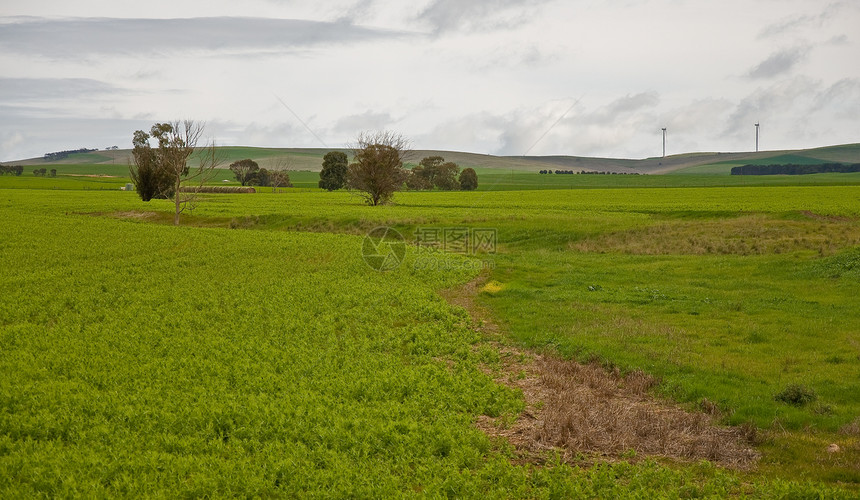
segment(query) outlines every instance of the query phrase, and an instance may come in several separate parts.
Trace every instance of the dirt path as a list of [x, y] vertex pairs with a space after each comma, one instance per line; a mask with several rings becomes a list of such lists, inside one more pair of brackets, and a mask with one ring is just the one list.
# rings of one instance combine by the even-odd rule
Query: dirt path
[[692, 412], [653, 397], [648, 391], [659, 382], [639, 370], [624, 375], [607, 370], [597, 363], [583, 364], [506, 345], [502, 341], [503, 333], [488, 311], [479, 305], [475, 299], [486, 278], [479, 278], [462, 287], [441, 292], [449, 303], [465, 308], [472, 317], [477, 329], [481, 331], [499, 351], [501, 360], [499, 367], [487, 371], [497, 382], [522, 390], [527, 408], [512, 424], [501, 418], [480, 417], [476, 425], [487, 434], [506, 438], [516, 448], [521, 460], [540, 463], [547, 457], [547, 451], [556, 450], [568, 461], [584, 453], [607, 459], [656, 456], [688, 461], [707, 460], [730, 468], [747, 469], [755, 465], [760, 455], [750, 445], [755, 430], [717, 426], [713, 416], [702, 412]]

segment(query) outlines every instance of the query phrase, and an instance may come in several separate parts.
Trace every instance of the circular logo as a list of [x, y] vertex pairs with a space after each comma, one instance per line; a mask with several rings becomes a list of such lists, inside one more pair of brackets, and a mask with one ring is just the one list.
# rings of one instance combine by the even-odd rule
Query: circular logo
[[397, 230], [384, 226], [374, 228], [374, 229], [367, 233], [363, 241], [362, 248], [362, 254], [365, 261], [372, 269], [379, 271], [388, 271], [396, 269], [400, 265], [404, 258], [406, 251], [406, 243], [404, 238]]

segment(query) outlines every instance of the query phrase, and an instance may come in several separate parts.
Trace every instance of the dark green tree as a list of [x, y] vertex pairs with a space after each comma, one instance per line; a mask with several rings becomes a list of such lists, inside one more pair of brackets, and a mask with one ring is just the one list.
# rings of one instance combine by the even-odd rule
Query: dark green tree
[[250, 159], [244, 159], [235, 162], [230, 165], [229, 168], [234, 174], [237, 181], [241, 183], [242, 186], [251, 185], [260, 169], [258, 164], [254, 161]]
[[436, 185], [435, 178], [439, 171], [439, 167], [445, 162], [444, 158], [440, 156], [430, 156], [422, 159], [419, 163], [420, 170], [419, 171], [420, 175], [428, 181], [430, 185], [429, 189]]
[[460, 187], [457, 177], [459, 173], [459, 167], [456, 163], [450, 162], [446, 162], [436, 167], [436, 173], [433, 179], [434, 186], [442, 190], [458, 190]]
[[[139, 194], [144, 201], [148, 201], [154, 197], [163, 198], [173, 198], [175, 207], [174, 225], [179, 225], [180, 215], [187, 208], [193, 209], [196, 204], [197, 196], [206, 181], [211, 178], [222, 157], [217, 153], [214, 142], [198, 149], [197, 145], [204, 131], [204, 124], [188, 120], [182, 122], [156, 123], [148, 134], [139, 130], [133, 134], [133, 152], [134, 166], [130, 166], [130, 174]], [[192, 155], [197, 151], [199, 166], [192, 170], [189, 164]], [[158, 148], [152, 148], [149, 142], [151, 137], [158, 142]]]
[[129, 167], [130, 176], [142, 201], [148, 202], [152, 199], [168, 199], [173, 195], [172, 184], [169, 174], [160, 164], [156, 150], [152, 148], [149, 142], [151, 136], [146, 132], [139, 130], [134, 132], [132, 154], [134, 165]]
[[324, 156], [318, 186], [323, 189], [330, 191], [341, 189], [346, 184], [346, 180], [349, 163], [347, 155], [339, 151], [331, 151]]
[[478, 183], [477, 174], [473, 168], [465, 168], [460, 174], [459, 179], [460, 189], [465, 191], [469, 191], [477, 189]]
[[419, 165], [412, 168], [406, 180], [406, 185], [409, 190], [429, 190], [433, 187], [432, 183], [425, 174], [425, 170], [423, 166]]

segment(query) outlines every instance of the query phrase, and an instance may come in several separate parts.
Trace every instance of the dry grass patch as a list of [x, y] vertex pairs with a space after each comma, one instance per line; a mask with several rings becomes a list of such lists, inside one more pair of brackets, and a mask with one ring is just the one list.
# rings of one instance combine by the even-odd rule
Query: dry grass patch
[[614, 252], [643, 255], [694, 255], [717, 254], [752, 255], [783, 253], [806, 250], [817, 252], [822, 255], [830, 255], [843, 248], [860, 244], [860, 222], [847, 218], [832, 218], [807, 216], [811, 220], [791, 220], [775, 219], [759, 213], [729, 219], [661, 222], [647, 227], [604, 234], [571, 243], [568, 248], [575, 251], [598, 253]]
[[[496, 381], [521, 390], [526, 402], [526, 410], [512, 422], [507, 418], [480, 417], [476, 425], [491, 436], [503, 437], [513, 444], [524, 461], [541, 462], [549, 450], [559, 450], [565, 459], [572, 460], [583, 453], [612, 458], [639, 456], [657, 456], [690, 461], [707, 460], [729, 467], [743, 469], [753, 467], [760, 456], [749, 444], [755, 433], [745, 428], [731, 428], [717, 425], [712, 415], [696, 411], [688, 411], [652, 396], [648, 391], [659, 382], [646, 373], [639, 371], [623, 374], [617, 369], [610, 371], [598, 363], [583, 364], [559, 358], [552, 354], [542, 354], [525, 351], [493, 342], [500, 353], [500, 364], [488, 372]], [[485, 337], [492, 338], [499, 336], [499, 328], [486, 311], [474, 302], [475, 295], [481, 289], [486, 278], [479, 278], [459, 289], [443, 291], [443, 295], [450, 303], [467, 308]]]

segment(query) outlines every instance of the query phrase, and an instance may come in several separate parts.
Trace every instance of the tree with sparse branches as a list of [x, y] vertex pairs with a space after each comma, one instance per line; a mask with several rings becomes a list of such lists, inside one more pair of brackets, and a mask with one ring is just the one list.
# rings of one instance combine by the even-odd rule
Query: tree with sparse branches
[[341, 189], [346, 183], [346, 179], [349, 163], [347, 155], [339, 151], [331, 151], [324, 156], [318, 186], [323, 189], [330, 191]]
[[[213, 142], [198, 148], [205, 126], [201, 123], [187, 120], [182, 122], [156, 123], [151, 129], [149, 134], [140, 130], [135, 132], [133, 140], [135, 147], [133, 151], [134, 167], [130, 167], [130, 174], [142, 199], [146, 201], [154, 197], [161, 198], [173, 198], [175, 208], [174, 225], [179, 225], [181, 213], [187, 209], [193, 210], [196, 205], [197, 195], [205, 182], [214, 177], [214, 169], [222, 162], [222, 157], [217, 152]], [[188, 165], [194, 154], [200, 164], [194, 170]], [[158, 142], [157, 148], [152, 148], [149, 142], [151, 138]]]
[[349, 165], [347, 173], [347, 185], [349, 189], [358, 191], [368, 204], [375, 206], [389, 202], [396, 191], [401, 190], [408, 176], [408, 172], [403, 167], [404, 160], [410, 155], [409, 141], [401, 135], [390, 131], [360, 134], [352, 149], [354, 154], [354, 162]]
[[243, 159], [232, 163], [229, 168], [234, 174], [236, 179], [243, 186], [251, 184], [260, 168], [256, 162], [250, 159]]

